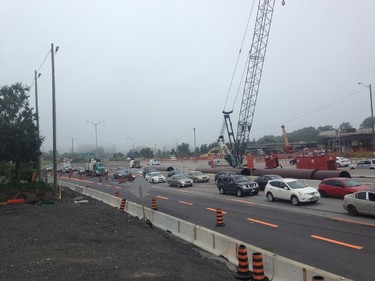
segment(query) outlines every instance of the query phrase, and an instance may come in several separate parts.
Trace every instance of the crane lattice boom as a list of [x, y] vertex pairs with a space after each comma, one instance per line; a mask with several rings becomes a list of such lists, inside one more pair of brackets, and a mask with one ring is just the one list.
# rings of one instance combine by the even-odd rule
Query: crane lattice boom
[[[252, 126], [255, 109], [265, 56], [270, 30], [274, 8], [275, 0], [259, 0], [258, 8], [252, 42], [247, 62], [248, 67], [247, 71], [242, 99], [237, 127], [237, 132], [233, 147], [232, 153], [234, 157], [235, 163], [230, 163], [234, 166], [242, 165], [243, 158], [249, 143], [250, 132]], [[230, 123], [230, 119], [226, 116], [225, 121]], [[228, 135], [233, 135], [233, 132], [228, 131]], [[228, 112], [223, 112], [225, 116]], [[227, 129], [231, 126], [227, 124]]]

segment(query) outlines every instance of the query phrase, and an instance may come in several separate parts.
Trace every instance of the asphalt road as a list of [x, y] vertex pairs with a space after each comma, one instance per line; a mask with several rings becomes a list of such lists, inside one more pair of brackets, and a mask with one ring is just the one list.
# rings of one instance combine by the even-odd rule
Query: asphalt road
[[[268, 202], [262, 192], [257, 196], [240, 198], [233, 196], [221, 196], [212, 182], [203, 184], [197, 184], [190, 188], [177, 189], [169, 187], [165, 184], [155, 184], [146, 198], [146, 203], [151, 207], [150, 196], [156, 196], [158, 203], [158, 210], [191, 222], [210, 228], [227, 235], [295, 260], [305, 263], [354, 280], [375, 280], [375, 273], [372, 269], [372, 262], [375, 258], [374, 238], [375, 234], [375, 220], [370, 217], [350, 217], [342, 207], [342, 199], [323, 198], [316, 204], [312, 204], [295, 207], [288, 202]], [[97, 179], [92, 179], [92, 187], [114, 194], [115, 191], [120, 191], [121, 195], [131, 201], [138, 202], [137, 198], [127, 192], [128, 183], [119, 185], [117, 181], [111, 180], [107, 183], [97, 184]], [[224, 219], [226, 227], [218, 229], [215, 227], [216, 219], [214, 211], [217, 207], [225, 210]], [[373, 182], [371, 175], [363, 177], [358, 173], [359, 178]], [[316, 186], [320, 181], [313, 181], [309, 183]], [[353, 171], [363, 174], [365, 171]], [[329, 243], [321, 239], [330, 239]], [[183, 163], [185, 169], [188, 163]]]

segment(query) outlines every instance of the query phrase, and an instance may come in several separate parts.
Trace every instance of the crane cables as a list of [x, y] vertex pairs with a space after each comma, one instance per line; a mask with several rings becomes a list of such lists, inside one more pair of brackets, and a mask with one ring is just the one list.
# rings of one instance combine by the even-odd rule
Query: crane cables
[[[248, 18], [247, 22], [240, 47], [235, 65], [235, 67], [232, 76], [227, 94], [224, 105], [223, 110], [224, 112], [227, 105], [229, 97], [232, 87], [233, 83], [237, 70], [237, 69], [242, 51], [242, 50], [246, 36], [249, 24], [253, 11], [255, 0], [253, 0], [252, 3], [250, 12]], [[238, 87], [234, 102], [233, 101], [232, 111], [233, 109], [237, 99], [240, 88], [241, 83], [242, 85], [242, 81], [244, 74], [244, 72], [241, 77], [241, 81], [239, 87]]]

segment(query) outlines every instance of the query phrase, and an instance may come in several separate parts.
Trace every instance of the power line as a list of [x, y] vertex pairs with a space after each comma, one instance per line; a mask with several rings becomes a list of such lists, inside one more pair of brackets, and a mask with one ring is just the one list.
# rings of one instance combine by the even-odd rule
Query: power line
[[274, 127], [279, 126], [283, 124], [298, 120], [327, 108], [332, 106], [348, 98], [357, 94], [367, 87], [363, 87], [357, 91], [341, 98], [328, 104], [324, 106], [314, 110], [302, 115], [283, 121], [264, 127], [256, 129], [254, 129], [254, 131], [258, 131]]

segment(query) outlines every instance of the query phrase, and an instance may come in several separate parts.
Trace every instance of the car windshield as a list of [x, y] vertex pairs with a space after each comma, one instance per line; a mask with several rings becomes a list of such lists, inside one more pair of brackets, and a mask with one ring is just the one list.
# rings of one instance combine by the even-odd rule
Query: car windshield
[[159, 172], [151, 172], [150, 175], [153, 176], [159, 176], [162, 174]]
[[204, 174], [200, 171], [195, 171], [197, 172], [191, 172], [191, 175], [198, 176], [196, 175], [200, 175]]
[[184, 179], [187, 177], [183, 174], [177, 174], [179, 175], [175, 175], [175, 179]]
[[305, 182], [298, 181], [290, 181], [292, 182], [288, 182], [289, 187], [293, 189], [298, 189], [307, 187], [309, 186], [304, 183]]
[[238, 176], [234, 178], [235, 182], [238, 183], [244, 182], [248, 182], [249, 180], [247, 177], [243, 176]]
[[346, 180], [345, 183], [348, 187], [352, 187], [359, 186], [362, 184], [356, 180], [352, 179], [348, 179], [350, 180]]
[[283, 178], [281, 176], [277, 175], [273, 175], [269, 177], [273, 180], [274, 179], [278, 179]]

